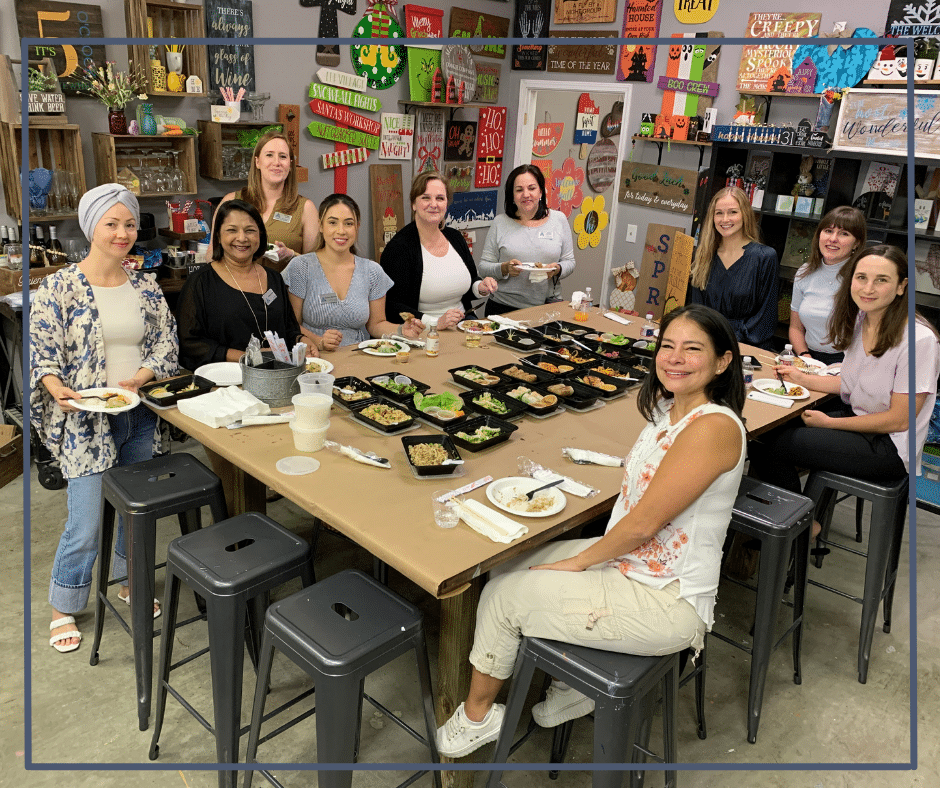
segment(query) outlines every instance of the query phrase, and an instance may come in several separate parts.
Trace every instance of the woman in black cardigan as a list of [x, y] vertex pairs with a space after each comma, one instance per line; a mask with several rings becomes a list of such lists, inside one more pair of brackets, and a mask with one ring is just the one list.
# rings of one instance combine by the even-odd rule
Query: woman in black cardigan
[[451, 195], [449, 184], [439, 172], [428, 169], [415, 177], [410, 190], [410, 197], [414, 219], [391, 239], [381, 255], [380, 264], [395, 283], [386, 296], [386, 317], [393, 322], [402, 322], [401, 313], [411, 313], [423, 323], [436, 320], [438, 329], [452, 328], [463, 318], [473, 299], [484, 297], [496, 291], [498, 286], [494, 278], [478, 279], [474, 260], [461, 232], [443, 226]]

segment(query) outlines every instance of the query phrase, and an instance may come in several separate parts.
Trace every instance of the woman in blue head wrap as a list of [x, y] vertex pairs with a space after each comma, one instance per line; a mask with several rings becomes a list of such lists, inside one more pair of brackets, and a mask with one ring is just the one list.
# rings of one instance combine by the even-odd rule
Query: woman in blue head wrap
[[[102, 184], [86, 193], [79, 203], [79, 225], [91, 244], [87, 258], [43, 279], [30, 304], [30, 423], [58, 462], [68, 482], [68, 515], [55, 557], [49, 594], [52, 616], [50, 646], [61, 652], [75, 651], [82, 640], [73, 615], [85, 609], [90, 593], [92, 569], [98, 550], [97, 535], [102, 473], [110, 467], [128, 465], [151, 458], [161, 442], [156, 416], [143, 404], [118, 414], [90, 412], [74, 407], [84, 389], [116, 386], [132, 392], [153, 379], [166, 377], [178, 371], [178, 345], [175, 321], [153, 276], [126, 270], [122, 264], [136, 242], [140, 208], [135, 196], [120, 184]], [[127, 575], [123, 527], [119, 523], [113, 568], [115, 577]], [[119, 591], [119, 597], [129, 604], [126, 584]]]

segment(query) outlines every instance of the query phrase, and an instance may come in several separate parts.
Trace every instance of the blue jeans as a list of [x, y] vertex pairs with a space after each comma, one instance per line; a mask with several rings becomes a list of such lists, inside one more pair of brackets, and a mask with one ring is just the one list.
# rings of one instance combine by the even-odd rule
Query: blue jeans
[[[86, 607], [90, 593], [93, 566], [98, 552], [98, 526], [100, 517], [102, 472], [68, 479], [68, 518], [54, 558], [49, 595], [50, 605], [59, 612], [73, 615]], [[117, 466], [126, 466], [152, 458], [153, 437], [157, 416], [145, 406], [141, 405], [125, 413], [107, 416], [117, 452]], [[127, 574], [127, 568], [123, 522], [119, 517], [112, 576], [119, 577]]]

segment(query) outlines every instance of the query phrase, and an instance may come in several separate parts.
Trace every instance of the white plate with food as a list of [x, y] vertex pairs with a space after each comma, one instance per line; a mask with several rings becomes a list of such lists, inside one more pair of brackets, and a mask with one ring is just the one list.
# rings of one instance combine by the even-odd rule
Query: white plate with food
[[524, 517], [549, 517], [563, 510], [566, 504], [566, 497], [556, 486], [536, 493], [531, 502], [526, 500], [525, 493], [542, 486], [546, 482], [527, 477], [507, 477], [491, 482], [486, 489], [486, 496], [497, 507], [511, 514]]
[[466, 331], [470, 328], [476, 327], [482, 334], [493, 334], [501, 330], [506, 327], [495, 321], [469, 319], [458, 322], [457, 326], [461, 331]]
[[[793, 366], [799, 370], [811, 374], [820, 374], [825, 369], [827, 365], [820, 361], [813, 358], [795, 357]], [[778, 365], [781, 364], [779, 355], [774, 359]]]
[[527, 271], [532, 272], [541, 271], [557, 263], [539, 263], [519, 262], [516, 267], [521, 271]]
[[786, 383], [786, 393], [782, 393], [783, 385], [779, 380], [771, 379], [755, 379], [753, 382], [753, 387], [758, 390], [765, 393], [793, 400], [802, 400], [810, 397], [810, 392], [804, 388], [791, 383]]
[[83, 399], [70, 401], [72, 405], [80, 410], [91, 412], [114, 414], [122, 413], [136, 407], [140, 402], [140, 397], [136, 393], [117, 387], [88, 388], [77, 392]]
[[384, 357], [392, 357], [397, 353], [408, 349], [407, 345], [403, 343], [391, 340], [373, 339], [360, 342], [357, 346], [359, 350], [368, 355]]
[[211, 381], [217, 386], [241, 385], [242, 381], [242, 372], [240, 364], [236, 362], [217, 362], [204, 365], [195, 370], [195, 374]]
[[307, 373], [323, 373], [328, 374], [332, 372], [335, 366], [330, 361], [316, 357], [306, 357], [305, 361]]

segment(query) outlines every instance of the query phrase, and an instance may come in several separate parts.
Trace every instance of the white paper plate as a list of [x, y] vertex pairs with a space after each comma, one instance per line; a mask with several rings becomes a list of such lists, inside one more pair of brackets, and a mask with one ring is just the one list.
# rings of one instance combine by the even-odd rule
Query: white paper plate
[[535, 272], [540, 272], [547, 273], [547, 269], [543, 267], [540, 267], [533, 263], [522, 262], [517, 265], [518, 270], [524, 271]]
[[[307, 357], [305, 361], [306, 365], [306, 372], [318, 373], [331, 374], [335, 366], [330, 361], [316, 357]], [[316, 365], [317, 368], [311, 369], [311, 365]]]
[[[783, 395], [769, 390], [772, 389], [779, 389], [781, 384], [778, 380], [772, 379], [755, 379], [753, 382], [753, 387], [762, 392], [793, 400], [802, 400], [811, 397], [809, 392], [805, 387], [801, 387], [803, 394], [795, 396], [791, 394]], [[787, 383], [788, 390], [796, 386], [792, 383]]]
[[106, 401], [98, 399], [90, 399], [82, 401], [70, 400], [71, 404], [78, 409], [83, 411], [114, 414], [123, 413], [137, 406], [140, 402], [140, 398], [136, 393], [117, 387], [103, 387], [86, 389], [76, 392], [84, 397], [90, 395], [121, 394], [129, 400], [129, 404], [121, 407], [114, 407], [108, 408]]
[[[814, 370], [820, 371], [826, 368], [826, 364], [814, 358], [805, 358], [799, 357], [799, 361], [806, 365], [808, 367]], [[778, 365], [780, 364], [780, 358], [779, 355], [774, 358]]]
[[395, 353], [385, 353], [377, 352], [372, 348], [379, 343], [389, 341], [396, 345], [399, 351], [409, 349], [406, 344], [392, 340], [381, 340], [374, 339], [361, 342], [357, 346], [366, 354], [386, 358], [394, 358]]
[[487, 486], [486, 491], [487, 498], [499, 508], [515, 516], [528, 517], [549, 517], [563, 510], [566, 504], [566, 497], [556, 486], [535, 495], [535, 499], [546, 495], [552, 498], [552, 505], [543, 511], [535, 512], [528, 512], [518, 509], [508, 507], [505, 502], [510, 501], [514, 496], [523, 494], [538, 487], [543, 486], [546, 482], [541, 481], [527, 477], [509, 477], [496, 480]]
[[[457, 328], [466, 332], [465, 324], [469, 322], [474, 322], [483, 325], [496, 322], [497, 321], [479, 320], [464, 320], [457, 323]], [[490, 335], [502, 330], [507, 327], [501, 325], [496, 328], [485, 328], [480, 331], [480, 333]]]
[[242, 381], [242, 371], [239, 363], [235, 362], [216, 362], [204, 365], [195, 370], [195, 374], [205, 378], [211, 381], [218, 386], [241, 385]]

